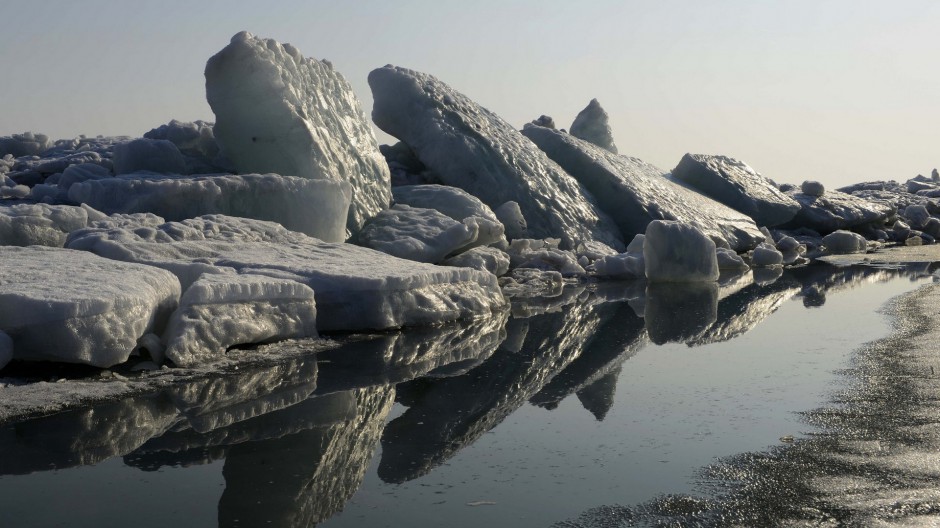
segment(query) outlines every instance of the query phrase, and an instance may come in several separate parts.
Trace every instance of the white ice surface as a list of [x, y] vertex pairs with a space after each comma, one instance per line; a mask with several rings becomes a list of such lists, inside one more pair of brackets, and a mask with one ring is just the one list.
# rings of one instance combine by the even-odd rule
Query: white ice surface
[[838, 230], [823, 237], [822, 242], [830, 254], [842, 254], [863, 253], [867, 251], [867, 241], [863, 236], [856, 233], [844, 230]]
[[0, 205], [0, 246], [19, 246], [40, 245], [54, 247], [63, 247], [69, 232], [85, 227], [90, 221], [105, 219], [106, 215], [88, 206], [51, 205], [45, 204], [17, 204], [10, 206]]
[[478, 228], [478, 236], [474, 245], [479, 246], [505, 242], [505, 228], [494, 212], [480, 200], [460, 188], [440, 185], [410, 185], [408, 186], [397, 186], [392, 189], [394, 202], [418, 208], [433, 209], [458, 221], [464, 221], [471, 217], [476, 217], [474, 221]]
[[467, 267], [492, 273], [498, 277], [507, 273], [510, 265], [510, 257], [503, 251], [493, 247], [477, 247], [445, 260], [441, 264], [445, 266]]
[[614, 142], [611, 128], [609, 124], [609, 116], [596, 99], [592, 99], [589, 103], [576, 117], [569, 130], [572, 135], [578, 138], [591, 143], [611, 152], [617, 155], [618, 151]]
[[278, 222], [287, 228], [324, 240], [337, 242], [345, 240], [346, 210], [349, 206], [350, 194], [349, 183], [331, 180], [316, 180], [273, 174], [174, 176], [145, 173], [137, 173], [111, 178], [86, 181], [72, 185], [69, 191], [69, 200], [78, 203], [84, 203], [108, 213], [127, 213], [150, 212], [171, 220], [181, 220], [214, 213]]
[[751, 258], [751, 262], [752, 266], [760, 268], [781, 266], [783, 263], [783, 254], [770, 244], [766, 243], [763, 243], [754, 249]]
[[514, 201], [508, 201], [494, 209], [494, 213], [499, 221], [504, 225], [505, 235], [509, 240], [527, 237], [527, 224], [520, 207], [518, 203]]
[[34, 246], [29, 248], [0, 247], [0, 329], [13, 339], [16, 359], [60, 361], [106, 367], [125, 361], [141, 336], [152, 331], [161, 331], [171, 311], [176, 308], [180, 294], [180, 283], [174, 275], [156, 268], [113, 261], [84, 252]]
[[246, 274], [205, 274], [184, 292], [180, 300], [180, 306], [171, 317], [164, 335], [166, 357], [179, 366], [190, 366], [209, 361], [220, 356], [231, 346], [294, 338], [316, 337], [316, 308], [313, 289], [293, 280]]
[[473, 220], [477, 217], [470, 217], [462, 223], [433, 209], [416, 208], [401, 204], [397, 204], [392, 207], [379, 213], [364, 226], [358, 237], [359, 244], [397, 257], [418, 262], [438, 263], [444, 260], [447, 256], [472, 247], [477, 240], [479, 233], [479, 227]]
[[494, 209], [510, 199], [518, 203], [527, 223], [528, 235], [533, 238], [559, 237], [564, 248], [576, 248], [579, 243], [594, 240], [622, 250], [623, 244], [617, 228], [607, 216], [599, 210], [594, 200], [579, 183], [524, 138], [515, 127], [431, 75], [388, 65], [368, 74], [374, 100], [372, 117], [378, 127], [406, 143], [425, 166], [436, 173], [443, 183], [462, 188]]
[[644, 253], [646, 264], [646, 277], [651, 282], [690, 282], [717, 281], [719, 272], [715, 243], [694, 226], [675, 221], [657, 220], [649, 223], [645, 232]]
[[318, 331], [376, 329], [431, 324], [478, 315], [502, 308], [504, 303], [495, 275], [467, 268], [441, 267], [399, 259], [374, 250], [347, 244], [331, 244], [294, 234], [290, 243], [260, 240], [246, 241], [228, 236], [214, 237], [212, 228], [203, 230], [204, 239], [173, 240], [167, 235], [144, 240], [132, 229], [115, 229], [96, 231], [89, 229], [75, 235], [68, 242], [69, 246], [84, 249], [109, 258], [153, 265], [173, 271], [187, 287], [203, 273], [238, 273], [292, 279], [314, 289], [318, 313], [317, 327]]
[[232, 37], [230, 44], [209, 60], [205, 69], [207, 99], [216, 115], [215, 136], [225, 153], [240, 173], [259, 172], [348, 182], [352, 189], [352, 204], [348, 212], [348, 230], [354, 235], [367, 220], [390, 205], [390, 175], [388, 166], [380, 152], [372, 127], [350, 85], [328, 62], [303, 57], [295, 47], [242, 32]]

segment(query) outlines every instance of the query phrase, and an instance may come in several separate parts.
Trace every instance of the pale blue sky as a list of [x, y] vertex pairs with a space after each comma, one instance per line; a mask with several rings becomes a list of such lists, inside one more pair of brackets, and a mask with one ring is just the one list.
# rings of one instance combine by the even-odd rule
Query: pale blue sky
[[389, 63], [431, 73], [518, 126], [544, 113], [565, 128], [593, 96], [609, 111], [619, 151], [671, 170], [685, 151], [736, 156], [780, 183], [816, 179], [833, 186], [873, 179], [906, 179], [940, 164], [940, 3], [934, 0], [864, 1], [661, 0], [657, 1], [315, 1], [68, 1], [4, 0], [0, 5], [0, 135], [31, 130], [59, 138], [80, 135], [139, 135], [171, 119], [214, 119], [204, 97], [203, 64], [240, 29], [296, 45], [306, 56], [329, 59], [349, 79], [368, 114], [372, 98], [365, 78], [370, 70]]

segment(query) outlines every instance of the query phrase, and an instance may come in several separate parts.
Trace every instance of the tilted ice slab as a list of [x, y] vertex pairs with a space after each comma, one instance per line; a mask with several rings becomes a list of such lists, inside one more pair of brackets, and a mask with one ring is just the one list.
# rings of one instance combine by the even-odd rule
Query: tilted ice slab
[[533, 238], [561, 237], [564, 247], [576, 248], [580, 242], [599, 241], [620, 250], [624, 247], [618, 230], [581, 185], [538, 150], [507, 122], [432, 76], [399, 67], [388, 66], [372, 71], [368, 77], [374, 98], [373, 119], [378, 127], [408, 144], [424, 165], [435, 172], [443, 183], [464, 189], [494, 209], [511, 199], [518, 203], [527, 223], [529, 236]]
[[795, 228], [804, 227], [812, 229], [822, 234], [827, 234], [838, 230], [864, 226], [868, 224], [886, 223], [896, 215], [896, 209], [892, 204], [885, 202], [868, 200], [838, 191], [831, 190], [825, 192], [824, 196], [815, 196], [796, 191], [787, 193], [801, 205], [801, 209], [791, 221], [780, 227], [787, 228]]
[[777, 188], [772, 181], [758, 173], [745, 163], [728, 157], [697, 154], [685, 154], [671, 174], [674, 178], [684, 182], [709, 197], [749, 216], [760, 226], [775, 226], [786, 222], [793, 218], [800, 209], [800, 204]]
[[180, 306], [171, 317], [165, 334], [166, 356], [178, 366], [191, 366], [220, 357], [230, 346], [293, 338], [316, 337], [316, 309], [313, 290], [297, 281], [255, 275], [205, 274], [186, 290], [180, 300]]
[[736, 251], [745, 251], [756, 246], [765, 239], [755, 223], [747, 216], [664, 177], [663, 171], [636, 158], [618, 155], [559, 131], [528, 124], [522, 132], [597, 197], [600, 207], [614, 219], [626, 239], [645, 231], [647, 224], [654, 220], [675, 220], [695, 226], [708, 236], [718, 241], [722, 241]]
[[[380, 152], [371, 125], [346, 79], [333, 69], [332, 63], [303, 57], [295, 47], [242, 32], [233, 37], [230, 44], [209, 60], [205, 69], [207, 99], [216, 116], [215, 137], [240, 173], [259, 172], [347, 182], [352, 186], [352, 200], [346, 225], [351, 235], [357, 233], [366, 220], [388, 206], [390, 199], [390, 175], [388, 167]], [[328, 208], [318, 214], [337, 214], [338, 208]]]
[[86, 181], [72, 185], [69, 190], [69, 199], [74, 202], [87, 204], [106, 213], [127, 213], [150, 212], [170, 220], [181, 220], [214, 213], [273, 221], [293, 230], [324, 240], [339, 242], [346, 239], [346, 210], [349, 206], [350, 190], [348, 183], [331, 180], [314, 180], [274, 174], [257, 174], [197, 176], [161, 175], [150, 173], [137, 173], [113, 178]]
[[491, 221], [481, 217], [471, 216], [458, 221], [434, 209], [417, 208], [402, 204], [397, 204], [392, 207], [379, 213], [368, 222], [359, 234], [357, 241], [360, 245], [381, 251], [402, 258], [419, 262], [438, 263], [450, 255], [454, 255], [468, 250], [472, 248], [505, 241], [502, 223]]
[[144, 333], [161, 331], [171, 311], [175, 309], [180, 295], [180, 284], [176, 277], [163, 270], [104, 259], [84, 252], [34, 246], [29, 248], [0, 247], [0, 329], [13, 338], [14, 358], [30, 360], [50, 360], [106, 367], [125, 361]]
[[69, 240], [69, 246], [88, 250], [105, 257], [161, 267], [177, 274], [184, 285], [192, 284], [203, 273], [239, 273], [289, 279], [305, 284], [314, 290], [317, 309], [317, 327], [318, 331], [380, 329], [431, 324], [489, 313], [506, 305], [494, 275], [467, 268], [442, 267], [402, 260], [377, 251], [348, 244], [325, 243], [314, 239], [300, 240], [287, 244], [259, 241], [239, 243], [217, 240], [196, 240], [157, 242], [140, 240], [131, 230], [112, 229], [105, 231], [88, 230]]
[[63, 247], [68, 234], [72, 231], [86, 227], [89, 222], [106, 219], [106, 215], [86, 205], [79, 206], [38, 204], [18, 204], [8, 206], [0, 205], [0, 246], [22, 246], [39, 245], [53, 247]]

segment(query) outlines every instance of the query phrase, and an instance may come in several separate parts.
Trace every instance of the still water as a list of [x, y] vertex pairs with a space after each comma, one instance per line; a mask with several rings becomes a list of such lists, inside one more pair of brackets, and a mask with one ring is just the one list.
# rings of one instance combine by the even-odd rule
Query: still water
[[888, 299], [924, 284], [923, 273], [899, 270], [810, 266], [775, 277], [747, 276], [692, 290], [625, 284], [567, 288], [559, 297], [514, 302], [512, 313], [457, 326], [406, 332], [352, 342], [338, 349], [261, 368], [242, 368], [216, 377], [177, 384], [161, 392], [0, 427], [0, 526], [439, 526], [551, 526], [601, 506], [639, 504], [666, 494], [708, 493], [699, 488], [699, 471], [719, 458], [788, 443], [815, 431], [799, 414], [824, 404], [844, 379], [837, 372], [849, 366], [853, 350], [888, 333], [888, 322], [877, 310]]

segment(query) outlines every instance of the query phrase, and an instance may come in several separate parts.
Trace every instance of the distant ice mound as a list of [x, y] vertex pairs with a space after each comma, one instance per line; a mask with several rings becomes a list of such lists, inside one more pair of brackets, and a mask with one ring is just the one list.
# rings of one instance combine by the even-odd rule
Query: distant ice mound
[[774, 226], [783, 224], [792, 219], [800, 209], [800, 204], [777, 188], [774, 182], [763, 176], [743, 162], [724, 156], [693, 154], [685, 154], [672, 173], [673, 177], [689, 185], [709, 197], [749, 216], [760, 226]]
[[601, 106], [597, 99], [592, 99], [588, 105], [577, 115], [570, 128], [571, 135], [617, 154], [618, 150], [614, 142], [608, 114]]
[[582, 242], [598, 241], [622, 251], [623, 244], [619, 231], [610, 219], [599, 210], [594, 199], [581, 185], [541, 152], [536, 149], [511, 125], [431, 75], [393, 66], [387, 66], [372, 71], [368, 77], [374, 98], [373, 119], [378, 127], [406, 143], [425, 166], [436, 174], [443, 183], [463, 189], [494, 209], [511, 200], [518, 204], [527, 225], [527, 235], [533, 238], [561, 238], [563, 247], [574, 249]]
[[83, 252], [34, 246], [26, 248], [0, 246], [0, 329], [12, 338], [14, 359], [61, 361], [107, 367], [126, 361], [142, 336], [149, 332], [159, 332], [176, 306], [180, 295], [180, 284], [176, 277], [166, 271], [152, 267], [113, 261]]
[[695, 226], [706, 235], [737, 251], [745, 251], [754, 247], [764, 240], [764, 236], [748, 216], [665, 177], [662, 170], [639, 159], [615, 154], [563, 132], [527, 124], [522, 133], [596, 196], [601, 208], [614, 219], [624, 236], [629, 237], [645, 232], [649, 223], [655, 220], [674, 220]]
[[303, 57], [294, 46], [240, 32], [233, 37], [230, 44], [208, 60], [205, 71], [207, 100], [216, 116], [214, 132], [226, 155], [240, 173], [270, 173], [316, 179], [329, 179], [349, 182], [354, 190], [347, 225], [350, 234], [357, 233], [367, 220], [388, 206], [390, 201], [390, 175], [370, 124], [349, 84], [328, 62]]

